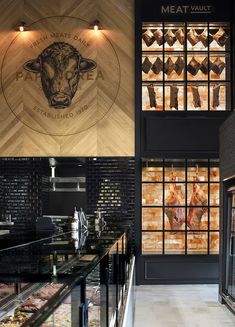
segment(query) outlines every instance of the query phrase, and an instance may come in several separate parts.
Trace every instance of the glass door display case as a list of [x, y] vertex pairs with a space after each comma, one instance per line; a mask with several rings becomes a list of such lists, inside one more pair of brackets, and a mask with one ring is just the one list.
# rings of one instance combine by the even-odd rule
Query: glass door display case
[[226, 221], [227, 227], [225, 231], [225, 236], [224, 236], [226, 244], [225, 245], [225, 281], [223, 293], [224, 298], [226, 302], [231, 308], [235, 313], [235, 187], [233, 186], [228, 189], [227, 194], [227, 214]]
[[231, 78], [230, 73], [231, 69], [230, 54], [230, 24], [225, 22], [210, 22], [186, 23], [182, 22], [172, 23], [162, 22], [164, 23], [142, 23], [142, 110], [173, 111], [218, 111], [231, 110], [230, 98], [231, 92]]
[[206, 255], [219, 253], [219, 164], [218, 160], [206, 160], [184, 159], [172, 160], [164, 159], [160, 160], [156, 159], [143, 159], [142, 164], [142, 254], [147, 255], [151, 254], [166, 255], [197, 255], [202, 254]]

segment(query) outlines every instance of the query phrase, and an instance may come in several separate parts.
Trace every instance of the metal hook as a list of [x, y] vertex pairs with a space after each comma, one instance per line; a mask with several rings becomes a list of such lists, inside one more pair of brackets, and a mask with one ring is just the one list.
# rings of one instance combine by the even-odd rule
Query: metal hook
[[198, 177], [198, 170], [199, 168], [197, 163], [196, 168], [196, 177]]

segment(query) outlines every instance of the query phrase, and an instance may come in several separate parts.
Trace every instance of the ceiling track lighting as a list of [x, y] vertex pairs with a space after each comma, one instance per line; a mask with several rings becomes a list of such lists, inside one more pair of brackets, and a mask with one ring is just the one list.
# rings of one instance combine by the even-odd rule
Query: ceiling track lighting
[[102, 29], [102, 27], [99, 20], [95, 20], [91, 25], [90, 23], [89, 29], [93, 29], [93, 30], [97, 31]]

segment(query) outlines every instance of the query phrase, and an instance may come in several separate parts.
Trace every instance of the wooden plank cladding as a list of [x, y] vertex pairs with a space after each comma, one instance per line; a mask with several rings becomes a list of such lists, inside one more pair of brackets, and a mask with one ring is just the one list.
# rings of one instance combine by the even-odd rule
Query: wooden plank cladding
[[[134, 1], [100, 0], [69, 1], [21, 0], [14, 0], [7, 4], [4, 0], [0, 0], [0, 4], [4, 9], [4, 13], [0, 18], [0, 63], [1, 67], [0, 114], [0, 156], [134, 156]], [[95, 31], [88, 28], [95, 19], [99, 19], [103, 27], [102, 31]], [[27, 31], [22, 33], [15, 31], [15, 27], [20, 21], [25, 21], [28, 27]]]

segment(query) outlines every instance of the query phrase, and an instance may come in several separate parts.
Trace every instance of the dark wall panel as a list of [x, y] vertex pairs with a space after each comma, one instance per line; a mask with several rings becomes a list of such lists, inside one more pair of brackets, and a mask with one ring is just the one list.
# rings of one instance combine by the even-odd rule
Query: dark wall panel
[[151, 115], [145, 115], [142, 127], [143, 134], [142, 149], [143, 156], [155, 154], [168, 157], [171, 154], [182, 154], [186, 156], [201, 154], [206, 154], [207, 157], [212, 156], [218, 156], [219, 146], [219, 128], [225, 117], [217, 116], [211, 118], [207, 118], [202, 116], [186, 117], [179, 116], [179, 117]]
[[[142, 21], [148, 21], [150, 22], [158, 20], [161, 21], [165, 20], [166, 21], [194, 21], [192, 22], [207, 20], [215, 21], [219, 21], [230, 20], [232, 14], [232, 10], [231, 10], [233, 2], [232, 0], [223, 0], [223, 10], [221, 10], [221, 1], [217, 0], [195, 0], [197, 1], [179, 0], [176, 1], [172, 0], [137, 0], [140, 2], [141, 6]], [[194, 6], [205, 6], [200, 10], [208, 13], [196, 14], [191, 12], [194, 8], [177, 8], [180, 6]], [[168, 14], [162, 12], [161, 7], [171, 6], [175, 8], [172, 8], [172, 13]], [[177, 9], [179, 10], [177, 14]]]
[[222, 180], [226, 178], [228, 178], [235, 175], [235, 113], [232, 113], [230, 117], [224, 122], [220, 129], [220, 160], [221, 178]]
[[140, 272], [142, 284], [161, 284], [174, 283], [178, 284], [183, 283], [218, 283], [219, 273], [219, 261], [218, 256], [160, 256], [162, 257], [156, 256], [152, 257], [148, 256], [141, 256], [139, 259], [142, 267]]

